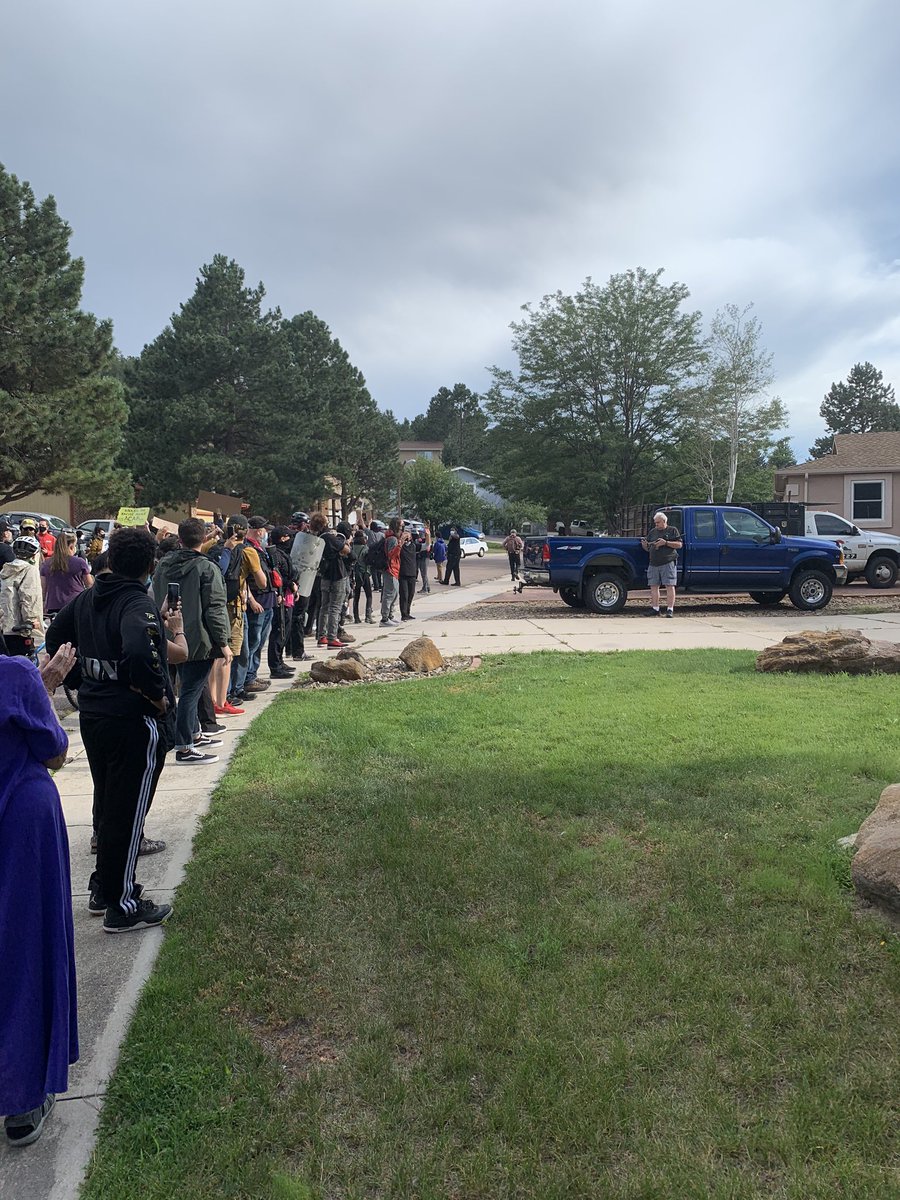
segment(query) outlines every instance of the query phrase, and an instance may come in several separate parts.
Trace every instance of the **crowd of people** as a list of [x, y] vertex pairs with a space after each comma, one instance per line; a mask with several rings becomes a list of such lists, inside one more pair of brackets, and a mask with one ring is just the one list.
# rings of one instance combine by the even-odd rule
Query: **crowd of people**
[[[377, 520], [330, 524], [325, 514], [298, 512], [284, 525], [238, 514], [209, 522], [193, 517], [180, 522], [176, 536], [150, 527], [97, 527], [85, 547], [69, 532], [57, 536], [28, 518], [15, 530], [0, 517], [0, 759], [11, 768], [0, 777], [0, 961], [4, 963], [6, 999], [0, 1010], [0, 1105], [9, 1144], [23, 1146], [36, 1141], [78, 1054], [69, 854], [65, 824], [51, 772], [64, 766], [68, 742], [50, 698], [62, 682], [77, 690], [80, 730], [93, 782], [91, 850], [97, 860], [88, 882], [88, 911], [109, 935], [152, 928], [167, 920], [172, 906], [149, 898], [136, 878], [139, 857], [166, 849], [164, 841], [146, 836], [145, 823], [168, 755], [180, 767], [213, 764], [229, 718], [238, 715], [277, 679], [289, 679], [310, 651], [337, 651], [356, 640], [346, 626], [363, 622], [390, 629], [412, 620], [415, 595], [431, 592], [431, 561], [439, 584], [459, 586], [460, 532], [432, 538], [429, 526], [394, 518], [385, 526]], [[264, 654], [269, 678], [260, 676]], [[27, 924], [35, 936], [20, 937]]]

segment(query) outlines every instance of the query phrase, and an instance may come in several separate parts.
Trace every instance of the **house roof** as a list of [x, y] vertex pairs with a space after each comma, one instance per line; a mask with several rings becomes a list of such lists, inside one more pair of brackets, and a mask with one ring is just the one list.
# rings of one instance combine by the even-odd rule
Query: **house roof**
[[477, 476], [482, 479], [490, 479], [491, 477], [484, 473], [462, 465], [458, 465], [450, 468], [451, 472], [466, 471], [473, 475]]
[[889, 431], [854, 434], [835, 434], [835, 453], [820, 459], [812, 460], [779, 470], [780, 475], [795, 473], [801, 471], [810, 473], [841, 474], [852, 471], [900, 470], [900, 432]]

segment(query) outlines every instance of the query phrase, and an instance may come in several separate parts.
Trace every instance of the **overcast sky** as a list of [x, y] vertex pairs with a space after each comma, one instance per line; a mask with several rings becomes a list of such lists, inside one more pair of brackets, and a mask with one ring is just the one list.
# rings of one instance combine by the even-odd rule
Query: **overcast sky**
[[406, 417], [423, 410], [438, 387], [460, 381], [479, 391], [488, 387], [487, 365], [511, 363], [509, 325], [524, 303], [630, 267], [665, 268], [664, 282], [682, 281], [707, 320], [720, 304], [755, 302], [799, 457], [823, 428], [817, 412], [824, 392], [858, 361], [869, 359], [900, 389], [900, 238], [896, 197], [900, 160], [900, 7], [895, 0], [470, 0], [241, 0], [32, 0], [6, 6], [0, 33], [0, 161], [42, 195], [52, 192], [74, 232], [73, 249], [86, 259], [85, 307], [113, 319], [119, 349], [137, 354], [193, 291], [199, 266], [220, 252], [236, 259], [287, 316], [310, 308], [328, 323], [363, 373], [378, 404]]

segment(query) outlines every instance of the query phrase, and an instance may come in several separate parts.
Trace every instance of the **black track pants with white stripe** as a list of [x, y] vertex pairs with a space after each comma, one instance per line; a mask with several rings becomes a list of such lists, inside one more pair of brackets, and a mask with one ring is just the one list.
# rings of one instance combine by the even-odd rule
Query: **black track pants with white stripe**
[[94, 784], [94, 810], [98, 839], [98, 850], [96, 872], [101, 894], [109, 906], [117, 906], [127, 913], [133, 913], [137, 907], [134, 888], [138, 851], [144, 823], [165, 761], [165, 751], [155, 719], [148, 717], [117, 717], [91, 716], [81, 713], [80, 728]]

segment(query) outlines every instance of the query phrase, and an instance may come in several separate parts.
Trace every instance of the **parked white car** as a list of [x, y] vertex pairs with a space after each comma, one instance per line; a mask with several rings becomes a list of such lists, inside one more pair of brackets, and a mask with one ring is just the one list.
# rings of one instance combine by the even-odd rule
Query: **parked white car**
[[484, 557], [486, 552], [486, 546], [485, 542], [475, 537], [468, 536], [460, 538], [461, 552], [461, 557], [473, 556]]
[[893, 586], [900, 571], [900, 537], [875, 531], [862, 529], [838, 515], [827, 511], [807, 510], [805, 514], [805, 536], [819, 540], [838, 542], [842, 545], [848, 573], [848, 583], [864, 576], [870, 587], [885, 588]]

